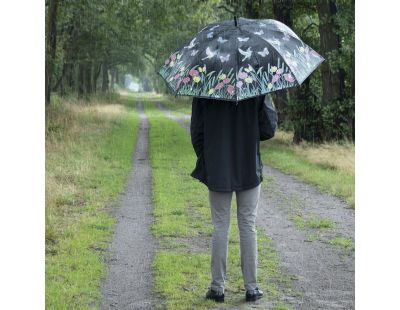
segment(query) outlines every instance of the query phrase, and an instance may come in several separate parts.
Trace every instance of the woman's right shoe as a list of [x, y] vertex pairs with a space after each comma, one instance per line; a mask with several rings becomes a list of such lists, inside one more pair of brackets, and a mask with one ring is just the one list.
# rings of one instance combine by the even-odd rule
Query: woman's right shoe
[[246, 293], [246, 301], [256, 301], [258, 299], [262, 298], [263, 294], [263, 291], [259, 290], [259, 289], [257, 286], [256, 289], [252, 290], [247, 290]]
[[224, 293], [220, 292], [217, 292], [209, 288], [208, 292], [206, 294], [206, 299], [210, 299], [215, 301], [218, 302], [224, 302]]

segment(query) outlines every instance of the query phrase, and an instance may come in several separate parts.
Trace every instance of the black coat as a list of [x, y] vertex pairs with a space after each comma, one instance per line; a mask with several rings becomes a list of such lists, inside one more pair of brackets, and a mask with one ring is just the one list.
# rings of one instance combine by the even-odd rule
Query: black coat
[[260, 155], [260, 140], [266, 140], [267, 117], [264, 108], [265, 95], [237, 102], [238, 104], [226, 101], [193, 97], [190, 132], [193, 147], [197, 156], [196, 166], [191, 175], [205, 184], [209, 190], [223, 192], [239, 191], [252, 188], [260, 184], [263, 179], [262, 172], [263, 166]]

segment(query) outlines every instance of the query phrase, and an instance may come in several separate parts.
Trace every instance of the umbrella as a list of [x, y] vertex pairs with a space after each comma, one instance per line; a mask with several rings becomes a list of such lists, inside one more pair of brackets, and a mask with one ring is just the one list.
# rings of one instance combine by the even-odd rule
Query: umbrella
[[325, 59], [302, 41], [291, 29], [281, 22], [271, 19], [249, 19], [236, 18], [208, 25], [201, 30], [192, 38], [169, 56], [161, 67], [158, 73], [162, 76], [174, 94], [228, 100], [235, 102], [279, 90], [300, 85], [318, 66]]

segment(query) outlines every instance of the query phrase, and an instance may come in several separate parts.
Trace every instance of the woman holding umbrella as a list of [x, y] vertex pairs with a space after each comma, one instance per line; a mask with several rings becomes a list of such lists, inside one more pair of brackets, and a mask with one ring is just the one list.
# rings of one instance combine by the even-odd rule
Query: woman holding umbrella
[[260, 141], [268, 139], [274, 135], [277, 119], [270, 96], [265, 94], [278, 90], [300, 85], [304, 80], [324, 59], [307, 45], [287, 26], [275, 20], [254, 20], [240, 18], [206, 26], [194, 37], [166, 60], [159, 73], [176, 95], [189, 95], [194, 97], [192, 104], [191, 135], [193, 147], [197, 156], [196, 166], [191, 176], [204, 183], [208, 188], [212, 219], [214, 227], [212, 238], [211, 269], [212, 279], [206, 298], [220, 302], [224, 301], [231, 200], [234, 191], [236, 194], [238, 223], [240, 234], [241, 265], [246, 293], [246, 301], [254, 301], [264, 296], [257, 283], [257, 237], [255, 224], [263, 169], [260, 154]]

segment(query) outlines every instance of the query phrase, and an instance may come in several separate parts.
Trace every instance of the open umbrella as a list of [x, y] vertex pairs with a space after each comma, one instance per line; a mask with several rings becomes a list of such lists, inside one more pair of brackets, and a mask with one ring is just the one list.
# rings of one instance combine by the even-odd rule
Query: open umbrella
[[206, 26], [170, 56], [158, 72], [164, 79], [175, 95], [182, 95], [237, 101], [261, 95], [278, 90], [300, 85], [316, 68], [325, 59], [301, 40], [290, 28], [278, 21], [270, 19], [257, 20], [235, 17], [235, 18]]

